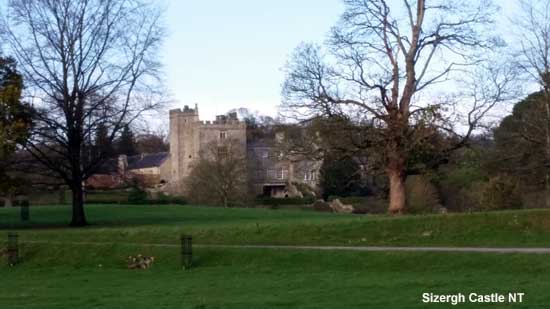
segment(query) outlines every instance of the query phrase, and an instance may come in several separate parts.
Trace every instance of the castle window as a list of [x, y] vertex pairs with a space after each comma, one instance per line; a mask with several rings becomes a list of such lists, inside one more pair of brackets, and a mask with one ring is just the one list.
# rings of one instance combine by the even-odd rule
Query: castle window
[[219, 135], [221, 140], [227, 139], [226, 138], [226, 131], [220, 131], [220, 134]]
[[312, 171], [306, 171], [304, 174], [304, 181], [311, 181], [315, 180], [316, 176], [316, 175], [315, 171], [311, 170]]
[[288, 176], [288, 170], [287, 170], [283, 168], [282, 168], [278, 170], [277, 177], [278, 179], [283, 180], [287, 178]]
[[226, 159], [228, 156], [228, 151], [227, 147], [221, 146], [222, 147], [218, 147], [218, 157], [221, 159]]

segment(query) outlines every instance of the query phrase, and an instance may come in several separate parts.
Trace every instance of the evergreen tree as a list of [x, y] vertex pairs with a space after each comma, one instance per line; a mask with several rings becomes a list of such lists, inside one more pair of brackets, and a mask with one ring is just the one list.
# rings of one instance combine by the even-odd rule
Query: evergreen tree
[[123, 155], [131, 156], [137, 154], [135, 137], [131, 129], [128, 125], [125, 125], [123, 129], [119, 140], [117, 149], [118, 154], [125, 154]]
[[503, 174], [512, 175], [520, 180], [524, 184], [539, 189], [545, 189], [545, 179], [548, 166], [547, 151], [546, 147], [549, 136], [546, 129], [550, 121], [547, 117], [546, 110], [548, 101], [544, 92], [537, 92], [530, 95], [526, 98], [515, 105], [512, 114], [504, 118], [498, 127], [494, 130], [495, 150], [491, 161], [489, 165], [490, 170], [495, 174]]
[[95, 156], [97, 157], [101, 156], [106, 157], [111, 157], [114, 153], [114, 148], [111, 142], [109, 135], [109, 131], [108, 127], [103, 124], [99, 124], [97, 128], [94, 147], [95, 151]]
[[143, 135], [137, 138], [136, 144], [137, 152], [141, 154], [142, 153], [150, 153], [165, 152], [169, 150], [169, 146], [162, 135], [152, 133], [150, 134]]
[[16, 71], [16, 64], [14, 60], [10, 58], [0, 58], [0, 159], [4, 160], [15, 151], [16, 145], [24, 142], [28, 135], [31, 121], [30, 118], [30, 110], [28, 106], [21, 102], [21, 94], [23, 86], [22, 76]]
[[13, 59], [0, 57], [0, 193], [11, 195], [17, 190], [17, 185], [18, 181], [8, 176], [6, 170], [10, 164], [10, 158], [16, 150], [17, 145], [25, 143], [29, 135], [31, 124], [31, 110], [29, 106], [21, 102], [21, 94], [23, 87], [23, 83], [21, 75], [16, 71], [16, 63]]

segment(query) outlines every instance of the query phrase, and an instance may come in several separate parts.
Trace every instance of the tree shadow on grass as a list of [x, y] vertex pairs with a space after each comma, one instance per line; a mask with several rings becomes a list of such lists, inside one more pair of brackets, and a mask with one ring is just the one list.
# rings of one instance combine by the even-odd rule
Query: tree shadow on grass
[[22, 230], [34, 230], [57, 229], [78, 230], [92, 228], [112, 228], [157, 227], [216, 226], [252, 224], [275, 224], [279, 223], [314, 219], [317, 214], [298, 211], [281, 211], [277, 210], [269, 211], [234, 208], [228, 209], [222, 208], [191, 206], [137, 206], [89, 205], [87, 212], [88, 225], [84, 227], [69, 227], [71, 215], [69, 207], [37, 207], [31, 210], [31, 218], [28, 222], [21, 221], [18, 210], [12, 209], [0, 209], [0, 231], [13, 229]]
[[[65, 223], [26, 223], [0, 224], [0, 231], [17, 230], [53, 230], [57, 229], [78, 230], [84, 229], [105, 228], [130, 228], [135, 227], [154, 226], [163, 225], [162, 222], [139, 223], [133, 222], [89, 222], [88, 225], [79, 227], [71, 227], [69, 222]], [[172, 222], [169, 225], [177, 226], [176, 222]], [[179, 223], [184, 224], [180, 221]]]

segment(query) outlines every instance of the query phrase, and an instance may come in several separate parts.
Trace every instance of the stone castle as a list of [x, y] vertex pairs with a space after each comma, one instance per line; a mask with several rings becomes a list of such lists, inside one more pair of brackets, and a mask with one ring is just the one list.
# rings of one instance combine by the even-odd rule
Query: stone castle
[[217, 116], [215, 121], [200, 121], [198, 107], [196, 104], [194, 109], [186, 106], [182, 109], [175, 109], [169, 111], [169, 136], [170, 152], [159, 168], [160, 181], [165, 184], [165, 190], [174, 195], [185, 195], [185, 181], [191, 172], [192, 164], [201, 157], [201, 153], [208, 145], [215, 144], [220, 145], [226, 141], [231, 141], [232, 147], [240, 150], [246, 157], [249, 181], [256, 194], [262, 194], [274, 197], [294, 197], [303, 195], [296, 186], [311, 188], [314, 192], [317, 187], [318, 172], [320, 167], [320, 162], [286, 155], [278, 145], [284, 139], [282, 131], [271, 138], [247, 139], [247, 126], [245, 122], [238, 119], [236, 113], [231, 113], [227, 115]]

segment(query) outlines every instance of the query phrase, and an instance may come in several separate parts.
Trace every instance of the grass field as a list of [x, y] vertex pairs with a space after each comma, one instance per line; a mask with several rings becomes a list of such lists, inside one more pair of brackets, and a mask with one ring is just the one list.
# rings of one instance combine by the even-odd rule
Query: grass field
[[31, 222], [22, 224], [19, 220], [19, 208], [0, 209], [0, 229], [19, 229], [22, 237], [27, 240], [52, 240], [75, 241], [86, 239], [90, 241], [176, 243], [181, 233], [192, 234], [196, 243], [209, 244], [273, 244], [296, 245], [334, 245], [359, 246], [370, 245], [433, 246], [480, 246], [523, 247], [550, 246], [550, 210], [531, 210], [422, 216], [406, 216], [395, 218], [384, 216], [338, 215], [299, 210], [282, 210], [196, 207], [170, 205], [166, 206], [146, 206], [94, 205], [86, 207], [91, 226], [77, 229], [67, 227], [70, 217], [70, 207], [37, 207], [31, 209]]
[[[0, 209], [0, 226], [3, 231], [17, 230], [23, 243], [21, 250], [23, 262], [15, 267], [0, 266], [0, 308], [342, 308], [444, 308], [453, 306], [427, 305], [421, 302], [421, 293], [493, 293], [526, 292], [525, 301], [522, 305], [502, 304], [485, 306], [493, 308], [546, 308], [550, 300], [550, 259], [549, 255], [385, 252], [345, 252], [292, 250], [195, 248], [195, 267], [186, 271], [179, 269], [179, 248], [152, 246], [147, 243], [176, 243], [181, 232], [192, 234], [195, 243], [208, 244], [406, 245], [493, 246], [519, 247], [524, 246], [547, 247], [550, 242], [550, 211], [542, 210], [417, 217], [353, 216], [286, 210], [205, 208], [186, 206], [104, 206], [87, 207], [91, 227], [75, 229], [65, 228], [71, 214], [67, 207], [39, 207], [31, 209], [31, 223], [20, 224], [17, 209]], [[125, 258], [138, 253], [156, 256], [153, 268], [145, 271], [126, 270]], [[114, 242], [108, 245], [78, 245], [70, 242]], [[463, 308], [478, 308], [477, 304], [462, 304]], [[53, 243], [24, 243], [29, 240]]]

